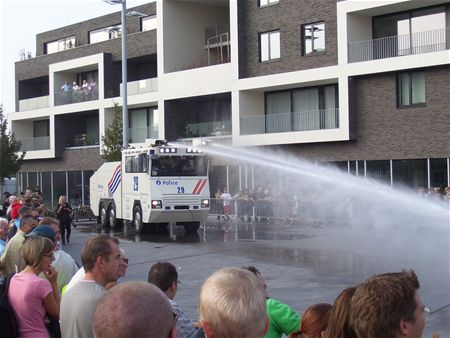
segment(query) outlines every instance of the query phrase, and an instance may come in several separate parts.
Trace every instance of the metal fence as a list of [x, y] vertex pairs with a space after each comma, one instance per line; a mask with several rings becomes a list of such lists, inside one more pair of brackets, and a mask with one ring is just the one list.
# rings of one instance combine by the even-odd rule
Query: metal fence
[[446, 28], [409, 34], [379, 38], [365, 41], [351, 42], [348, 45], [348, 62], [358, 62], [402, 56], [407, 55], [411, 55], [434, 52], [450, 49], [450, 27]]

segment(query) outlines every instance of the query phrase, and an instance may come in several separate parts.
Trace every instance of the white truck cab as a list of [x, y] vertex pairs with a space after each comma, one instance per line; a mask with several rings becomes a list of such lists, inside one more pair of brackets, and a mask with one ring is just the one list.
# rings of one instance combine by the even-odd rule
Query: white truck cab
[[156, 227], [170, 223], [182, 224], [187, 232], [197, 232], [201, 221], [206, 221], [209, 211], [209, 203], [210, 191], [208, 177], [208, 161], [206, 157], [200, 150], [182, 145], [170, 145], [161, 140], [156, 140], [154, 143], [143, 148], [122, 150], [122, 162], [108, 162], [103, 164], [93, 175], [90, 179], [90, 198], [91, 208], [103, 226], [117, 227], [122, 220], [132, 221], [136, 232], [141, 232], [144, 226]]

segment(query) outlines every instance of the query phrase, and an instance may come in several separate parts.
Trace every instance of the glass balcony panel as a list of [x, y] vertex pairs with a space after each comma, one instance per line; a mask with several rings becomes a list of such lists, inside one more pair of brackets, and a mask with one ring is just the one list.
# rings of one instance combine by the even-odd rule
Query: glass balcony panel
[[260, 115], [240, 118], [241, 135], [267, 134], [271, 133], [292, 132], [327, 129], [335, 129], [339, 127], [339, 108], [327, 108], [329, 109], [296, 112], [266, 115]]
[[48, 108], [49, 106], [49, 95], [45, 96], [38, 97], [22, 100], [19, 101], [19, 111], [24, 111], [37, 109]]
[[210, 136], [216, 136], [231, 135], [231, 123], [230, 119], [225, 121], [215, 121], [209, 122], [191, 123], [187, 124], [185, 129], [185, 133], [182, 137], [186, 138], [190, 138]]
[[42, 150], [46, 150], [50, 149], [50, 138], [49, 136], [45, 136], [43, 137], [25, 138], [20, 140], [21, 144], [21, 146], [20, 150], [23, 151], [31, 151]]
[[145, 140], [149, 138], [154, 139], [158, 138], [158, 126], [153, 126], [149, 127], [145, 127], [129, 128], [129, 132], [128, 134], [130, 142], [131, 143], [141, 143], [145, 142]]
[[[150, 78], [148, 79], [140, 80], [129, 82], [128, 83], [127, 90], [127, 94], [129, 95], [133, 95], [146, 93], [151, 92], [155, 92], [159, 89], [158, 88], [157, 78]], [[122, 96], [122, 84], [120, 84], [120, 96]]]
[[61, 91], [55, 91], [54, 95], [55, 99], [55, 105], [63, 105], [68, 104], [85, 102], [94, 100], [98, 100], [98, 87], [99, 86], [95, 85], [91, 87], [82, 88], [75, 90], [71, 90], [67, 92]]

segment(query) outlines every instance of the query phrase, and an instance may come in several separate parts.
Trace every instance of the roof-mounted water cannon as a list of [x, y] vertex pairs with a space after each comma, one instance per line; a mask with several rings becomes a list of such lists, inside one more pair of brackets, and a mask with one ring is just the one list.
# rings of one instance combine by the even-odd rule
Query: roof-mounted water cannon
[[159, 146], [167, 146], [168, 144], [167, 140], [161, 139], [156, 139], [155, 141], [154, 139], [154, 144], [152, 145], [156, 147]]

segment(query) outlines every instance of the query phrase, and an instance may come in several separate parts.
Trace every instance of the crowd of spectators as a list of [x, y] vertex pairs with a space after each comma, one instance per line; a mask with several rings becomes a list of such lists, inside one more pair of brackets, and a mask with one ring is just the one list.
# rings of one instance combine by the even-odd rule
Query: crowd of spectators
[[267, 284], [260, 271], [255, 266], [222, 268], [208, 277], [199, 290], [199, 321], [193, 321], [174, 300], [180, 283], [177, 268], [169, 262], [161, 261], [151, 265], [148, 274], [148, 282], [130, 282], [118, 283], [118, 279], [126, 274], [128, 260], [117, 238], [106, 235], [93, 235], [85, 242], [80, 254], [82, 266], [79, 270], [71, 256], [59, 261], [57, 257], [69, 256], [61, 250], [59, 220], [45, 217], [39, 221], [28, 213], [22, 217], [19, 230], [9, 242], [0, 262], [0, 268], [9, 285], [6, 294], [20, 337], [95, 337], [100, 338], [139, 337], [256, 337], [279, 338], [283, 336], [309, 338], [376, 338], [421, 337], [424, 328], [427, 309], [423, 304], [419, 292], [420, 284], [413, 270], [376, 275], [357, 285], [347, 288], [340, 293], [333, 304], [324, 303], [312, 304], [301, 315], [285, 303], [270, 297]]
[[[287, 223], [300, 218], [305, 219], [340, 220], [351, 219], [355, 217], [354, 205], [356, 201], [354, 196], [343, 194], [338, 205], [333, 200], [333, 196], [328, 197], [326, 193], [319, 195], [318, 189], [305, 189], [301, 191], [296, 191], [287, 186], [280, 188], [271, 186], [258, 185], [254, 190], [247, 188], [241, 190], [234, 194], [230, 194], [226, 189], [217, 188], [211, 204], [212, 212], [210, 213], [217, 214], [217, 220], [230, 221], [233, 214], [239, 222], [249, 222], [253, 221], [262, 223], [279, 221]], [[441, 188], [437, 187], [427, 189], [423, 187], [418, 187], [418, 196], [437, 202], [443, 202], [450, 205], [450, 187], [446, 187], [442, 193]], [[333, 205], [332, 209], [327, 207], [328, 203]]]

